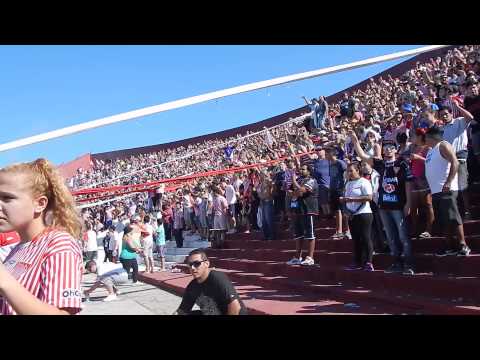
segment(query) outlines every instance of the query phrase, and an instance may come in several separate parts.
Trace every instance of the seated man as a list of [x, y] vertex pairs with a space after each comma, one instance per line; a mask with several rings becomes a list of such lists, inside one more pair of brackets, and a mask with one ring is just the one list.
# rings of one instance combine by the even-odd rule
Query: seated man
[[[246, 315], [247, 311], [242, 301], [239, 297], [233, 285], [226, 275], [218, 271], [209, 269], [210, 264], [205, 252], [200, 249], [192, 250], [187, 259], [187, 263], [194, 279], [188, 285], [176, 314], [181, 315], [195, 314], [196, 315]], [[195, 303], [200, 307], [200, 310], [194, 311], [192, 309]]]
[[116, 299], [119, 293], [118, 289], [118, 285], [128, 283], [128, 275], [126, 271], [123, 267], [117, 267], [110, 270], [102, 273], [98, 268], [96, 262], [93, 260], [89, 260], [86, 265], [86, 268], [89, 272], [98, 274], [96, 282], [88, 289], [84, 291], [84, 293], [86, 300], [89, 300], [91, 292], [98, 288], [102, 287], [106, 288], [109, 294], [103, 301], [108, 302]]

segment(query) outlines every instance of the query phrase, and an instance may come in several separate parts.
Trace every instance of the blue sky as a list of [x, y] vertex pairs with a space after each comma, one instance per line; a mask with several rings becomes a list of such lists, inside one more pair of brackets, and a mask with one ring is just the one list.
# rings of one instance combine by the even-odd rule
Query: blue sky
[[[2, 128], [0, 139], [2, 143], [115, 114], [199, 94], [257, 81], [354, 61], [418, 47], [422, 45], [282, 46], [239, 46], [235, 45], [197, 46], [73, 46], [0, 46], [0, 117]], [[398, 60], [368, 67], [239, 95], [166, 112], [0, 153], [0, 167], [16, 162], [33, 160], [38, 157], [45, 157], [57, 164], [69, 161], [85, 153], [95, 153], [167, 142], [218, 131], [258, 121], [298, 108], [304, 104], [300, 96], [316, 97], [322, 94], [329, 95], [356, 83], [402, 61]]]

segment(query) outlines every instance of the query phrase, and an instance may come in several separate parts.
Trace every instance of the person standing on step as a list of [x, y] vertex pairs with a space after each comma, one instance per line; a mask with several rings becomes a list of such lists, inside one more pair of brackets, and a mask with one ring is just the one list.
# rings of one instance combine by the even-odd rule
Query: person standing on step
[[225, 196], [227, 200], [228, 206], [228, 219], [227, 226], [230, 228], [227, 234], [231, 234], [236, 233], [236, 204], [238, 200], [236, 191], [229, 178], [225, 178], [224, 182], [222, 184], [225, 190]]
[[372, 168], [368, 162], [362, 161], [361, 166], [362, 177], [363, 177], [369, 181], [372, 187], [373, 193], [373, 197], [370, 205], [372, 212], [373, 217], [372, 228], [372, 240], [374, 252], [379, 253], [390, 253], [384, 230], [384, 227], [379, 213], [378, 204], [380, 181], [380, 175], [377, 171]]
[[[415, 236], [419, 233], [418, 238], [429, 238], [431, 237], [434, 215], [432, 204], [432, 197], [425, 174], [425, 157], [430, 149], [426, 144], [426, 129], [422, 128], [417, 128], [414, 133], [414, 139], [410, 156], [410, 164], [411, 172], [414, 178], [412, 185], [413, 188], [411, 196], [412, 201], [411, 206], [411, 217], [413, 232]], [[418, 228], [419, 211], [422, 207], [426, 209], [426, 227], [424, 232], [420, 234]]]
[[228, 204], [226, 199], [223, 195], [223, 190], [218, 186], [214, 186], [213, 190], [214, 194], [213, 203], [214, 221], [215, 239], [215, 248], [222, 248], [225, 240], [225, 236], [227, 229], [227, 218]]
[[[296, 257], [292, 258], [287, 264], [292, 265], [305, 265], [309, 266], [314, 265], [315, 236], [314, 231], [314, 217], [318, 215], [318, 183], [312, 176], [313, 170], [305, 164], [300, 167], [301, 177], [297, 179], [295, 175], [293, 178], [293, 189], [291, 210], [295, 212], [294, 224], [296, 245]], [[307, 240], [309, 244], [308, 250], [308, 254], [302, 262], [302, 256], [303, 240]]]
[[342, 160], [337, 159], [337, 149], [333, 147], [326, 148], [326, 158], [329, 163], [329, 177], [330, 181], [329, 190], [329, 203], [336, 220], [336, 232], [332, 237], [335, 239], [340, 239], [346, 237], [351, 239], [351, 235], [348, 227], [348, 223], [343, 218], [339, 199], [344, 192], [345, 179], [344, 175], [346, 168], [346, 163]]
[[134, 230], [131, 226], [126, 226], [123, 233], [122, 246], [122, 251], [120, 255], [120, 262], [127, 273], [130, 274], [130, 270], [132, 270], [132, 278], [133, 284], [137, 282], [138, 273], [138, 269], [137, 254], [141, 253], [142, 249], [136, 246], [133, 238], [133, 234]]
[[179, 201], [176, 203], [176, 207], [173, 216], [173, 223], [174, 235], [176, 243], [177, 248], [182, 248], [183, 246], [183, 240], [184, 218], [184, 211], [182, 207], [182, 205]]
[[460, 106], [457, 100], [451, 98], [452, 103], [461, 116], [462, 117], [453, 118], [453, 108], [446, 105], [440, 106], [439, 117], [444, 123], [443, 129], [443, 140], [447, 141], [452, 147], [459, 162], [458, 175], [458, 190], [462, 200], [466, 220], [470, 220], [470, 203], [467, 190], [468, 188], [468, 171], [467, 166], [468, 146], [468, 141], [467, 130], [474, 118], [472, 114]]
[[157, 219], [156, 240], [156, 242], [158, 258], [160, 261], [160, 271], [164, 271], [166, 270], [165, 265], [165, 245], [166, 243], [164, 226], [162, 217], [161, 219]]
[[[210, 262], [204, 250], [197, 249], [190, 252], [186, 262], [194, 279], [186, 287], [179, 309], [174, 313], [177, 315], [247, 315], [248, 313], [246, 308], [235, 289], [232, 283], [224, 273], [210, 269]], [[197, 304], [201, 310], [192, 311], [192, 307]]]
[[[442, 130], [437, 127], [433, 127], [428, 130], [426, 134], [426, 143], [432, 148], [428, 153], [425, 162], [425, 170], [428, 183], [432, 193], [432, 199], [434, 212], [437, 223], [442, 227], [442, 233], [446, 233], [446, 248], [437, 254], [440, 256], [453, 255], [468, 256], [471, 251], [466, 243], [464, 235], [463, 223], [458, 209], [457, 200], [459, 187], [458, 180], [458, 172], [459, 164], [452, 146], [447, 142], [442, 140], [444, 136]], [[453, 233], [456, 232], [458, 243], [453, 245]]]
[[394, 263], [384, 272], [391, 273], [402, 273], [405, 275], [414, 275], [411, 243], [411, 239], [409, 238], [406, 218], [410, 211], [411, 182], [413, 178], [411, 174], [409, 165], [404, 161], [396, 159], [396, 145], [388, 141], [383, 143], [383, 158], [372, 158], [364, 152], [356, 135], [353, 131], [350, 131], [350, 137], [357, 155], [364, 161], [368, 162], [381, 176], [379, 194], [379, 200], [380, 216], [384, 226], [392, 256], [394, 257]]
[[272, 181], [269, 173], [265, 170], [260, 172], [260, 183], [258, 187], [258, 195], [260, 199], [260, 207], [262, 215], [262, 228], [264, 236], [264, 240], [274, 240], [274, 226], [273, 222], [274, 220], [273, 187], [274, 185]]
[[370, 203], [373, 198], [373, 190], [370, 182], [366, 179], [360, 176], [360, 167], [358, 163], [352, 163], [347, 166], [348, 183], [347, 181], [344, 196], [339, 199], [344, 206], [349, 219], [349, 226], [354, 244], [354, 264], [346, 269], [351, 270], [361, 270], [372, 271], [374, 270], [372, 262], [373, 254], [373, 246], [371, 236], [373, 217]]
[[321, 208], [323, 216], [326, 218], [330, 217], [331, 209], [329, 199], [330, 175], [330, 164], [326, 157], [325, 149], [321, 148], [317, 150], [317, 154], [318, 158], [314, 161], [312, 165], [314, 173], [313, 174], [319, 186], [319, 205]]
[[144, 223], [141, 229], [141, 243], [143, 250], [142, 254], [144, 258], [146, 267], [145, 272], [153, 273], [154, 271], [153, 246], [154, 247], [153, 233], [154, 231], [153, 227], [150, 223], [150, 216], [146, 215], [144, 218]]

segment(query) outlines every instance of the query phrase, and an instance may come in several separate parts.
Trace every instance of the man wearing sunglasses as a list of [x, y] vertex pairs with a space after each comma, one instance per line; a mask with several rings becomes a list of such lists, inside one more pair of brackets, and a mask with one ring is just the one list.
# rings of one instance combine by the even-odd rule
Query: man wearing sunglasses
[[[182, 301], [176, 313], [179, 315], [246, 315], [247, 311], [245, 306], [240, 298], [231, 282], [224, 273], [209, 268], [210, 264], [206, 254], [202, 249], [197, 249], [190, 252], [187, 261], [193, 279], [186, 288]], [[192, 309], [195, 304], [199, 306], [201, 310], [192, 311]]]

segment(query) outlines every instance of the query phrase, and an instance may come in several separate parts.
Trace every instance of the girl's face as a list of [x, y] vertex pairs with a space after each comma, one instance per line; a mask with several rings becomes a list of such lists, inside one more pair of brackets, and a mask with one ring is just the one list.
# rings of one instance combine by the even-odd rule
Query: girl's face
[[349, 166], [347, 169], [347, 174], [349, 179], [352, 180], [358, 179], [360, 176], [358, 171], [356, 167], [354, 166]]
[[0, 173], [0, 232], [21, 231], [28, 228], [34, 219], [38, 218], [46, 207], [48, 202], [46, 196], [39, 196], [35, 200], [30, 189], [28, 186], [29, 180], [27, 175], [19, 173]]

